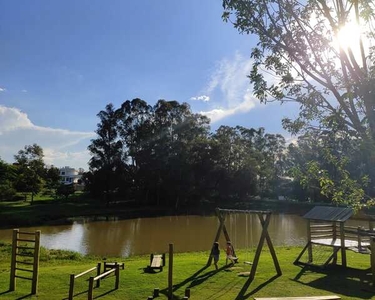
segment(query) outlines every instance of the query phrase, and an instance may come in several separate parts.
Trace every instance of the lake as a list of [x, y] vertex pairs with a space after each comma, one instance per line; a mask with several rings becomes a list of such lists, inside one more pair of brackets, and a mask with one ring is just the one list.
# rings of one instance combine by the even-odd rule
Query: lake
[[[29, 231], [42, 230], [41, 245], [50, 249], [66, 249], [76, 251], [85, 254], [92, 254], [102, 256], [118, 256], [127, 257], [133, 255], [167, 252], [169, 243], [173, 243], [176, 252], [200, 251], [209, 251], [214, 240], [219, 224], [217, 217], [213, 216], [173, 216], [169, 217], [143, 218], [124, 220], [92, 221], [84, 220], [76, 221], [70, 225], [45, 226], [22, 228], [22, 231]], [[273, 214], [269, 226], [269, 232], [274, 245], [304, 245], [306, 238], [306, 222], [301, 216], [286, 214]], [[254, 250], [259, 240], [262, 228], [257, 215], [253, 214], [237, 214], [228, 216], [225, 223], [230, 237], [235, 249], [240, 248]], [[0, 230], [0, 240], [11, 240], [12, 230]], [[350, 220], [351, 225], [366, 225], [366, 223]], [[225, 240], [222, 233], [220, 243], [224, 247]]]

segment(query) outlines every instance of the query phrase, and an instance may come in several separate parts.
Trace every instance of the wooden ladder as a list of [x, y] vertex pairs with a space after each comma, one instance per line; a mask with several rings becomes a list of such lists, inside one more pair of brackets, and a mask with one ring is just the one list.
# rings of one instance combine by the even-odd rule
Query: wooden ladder
[[[12, 255], [11, 262], [10, 281], [10, 285], [9, 290], [13, 292], [16, 288], [16, 278], [32, 281], [31, 294], [37, 294], [38, 278], [39, 263], [40, 249], [40, 239], [41, 231], [29, 232], [20, 232], [18, 228], [13, 230], [12, 245]], [[30, 274], [31, 272], [31, 277], [23, 274], [27, 274], [26, 273]], [[22, 271], [21, 275], [18, 274]]]

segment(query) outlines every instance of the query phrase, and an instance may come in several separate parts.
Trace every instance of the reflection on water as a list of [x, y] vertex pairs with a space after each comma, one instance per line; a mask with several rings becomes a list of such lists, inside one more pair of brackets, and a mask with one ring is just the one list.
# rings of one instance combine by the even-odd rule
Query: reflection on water
[[[206, 251], [210, 249], [220, 222], [216, 217], [188, 216], [174, 216], [172, 217], [144, 218], [125, 220], [86, 222], [76, 222], [72, 225], [67, 225], [23, 228], [23, 230], [33, 231], [38, 229], [42, 230], [41, 243], [44, 247], [52, 249], [69, 249], [85, 254], [91, 254], [103, 256], [121, 256], [126, 257], [131, 255], [146, 254], [154, 252], [167, 252], [169, 242], [174, 244], [175, 252], [200, 251]], [[297, 215], [281, 215], [272, 215], [269, 227], [269, 232], [274, 245], [303, 245], [306, 238], [306, 221]], [[261, 231], [261, 225], [257, 215], [238, 214], [228, 216], [225, 223], [230, 237], [235, 248], [254, 249], [260, 237]], [[12, 230], [0, 230], [0, 240], [10, 240]], [[223, 235], [221, 235], [221, 246], [225, 243]]]

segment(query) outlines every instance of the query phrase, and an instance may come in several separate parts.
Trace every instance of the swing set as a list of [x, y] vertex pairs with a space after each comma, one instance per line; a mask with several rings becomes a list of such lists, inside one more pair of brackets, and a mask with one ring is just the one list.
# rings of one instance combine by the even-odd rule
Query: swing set
[[[270, 251], [277, 274], [280, 276], [282, 273], [271, 239], [268, 232], [268, 228], [272, 212], [268, 211], [244, 210], [228, 209], [224, 209], [216, 208], [216, 214], [220, 223], [213, 243], [218, 242], [222, 231], [227, 242], [231, 241], [229, 235], [225, 225], [225, 220], [228, 215], [235, 214], [257, 214], [262, 227], [262, 232], [257, 246], [249, 277], [249, 281], [254, 279], [259, 260], [265, 240], [266, 240], [268, 247]], [[212, 257], [210, 254], [207, 264], [207, 266], [211, 265], [212, 261]], [[233, 256], [237, 258], [235, 252], [233, 245], [232, 244], [233, 252]]]

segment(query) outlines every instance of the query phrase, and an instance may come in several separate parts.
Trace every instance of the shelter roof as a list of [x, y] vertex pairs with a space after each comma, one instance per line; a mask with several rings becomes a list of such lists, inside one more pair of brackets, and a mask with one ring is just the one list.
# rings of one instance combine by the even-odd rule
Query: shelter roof
[[338, 207], [322, 206], [316, 206], [308, 212], [302, 217], [304, 218], [314, 220], [331, 221], [344, 222], [350, 218], [354, 213], [353, 209], [349, 208]]

